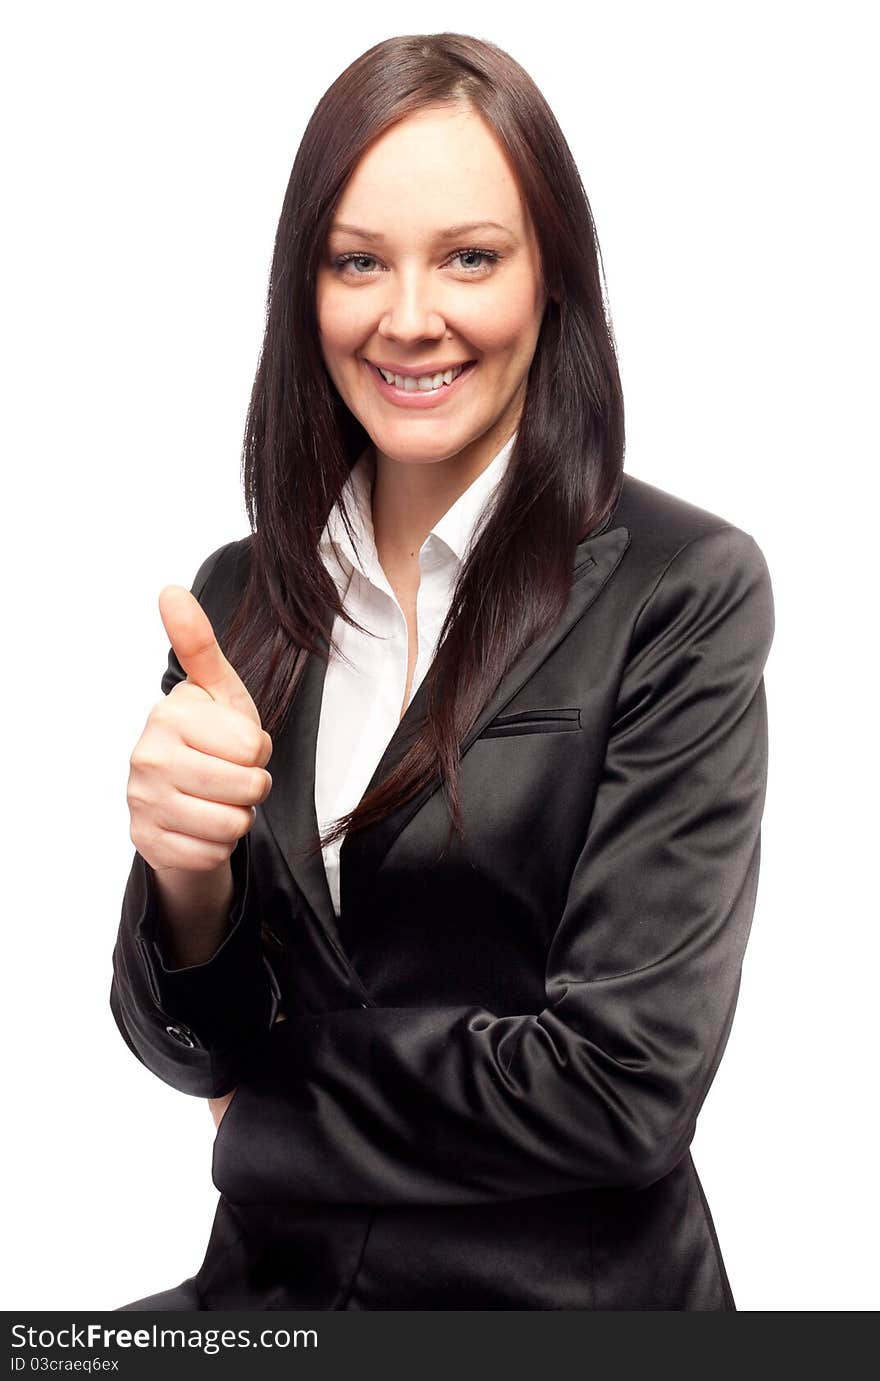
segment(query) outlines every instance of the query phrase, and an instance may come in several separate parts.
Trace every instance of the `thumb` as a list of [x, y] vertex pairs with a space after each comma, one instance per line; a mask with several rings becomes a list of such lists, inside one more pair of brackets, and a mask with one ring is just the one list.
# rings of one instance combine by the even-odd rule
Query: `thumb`
[[193, 594], [183, 586], [167, 585], [159, 594], [159, 609], [165, 629], [174, 652], [189, 681], [203, 688], [213, 700], [239, 710], [259, 726], [261, 721], [253, 700], [234, 668], [222, 652], [207, 614]]

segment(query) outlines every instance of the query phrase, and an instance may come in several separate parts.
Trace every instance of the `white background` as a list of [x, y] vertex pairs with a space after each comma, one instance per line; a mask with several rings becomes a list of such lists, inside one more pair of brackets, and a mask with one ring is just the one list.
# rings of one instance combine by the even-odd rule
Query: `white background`
[[773, 574], [778, 628], [766, 675], [772, 746], [759, 895], [734, 1028], [692, 1146], [740, 1311], [876, 1309], [876, 1283], [877, 812], [876, 505], [877, 244], [874, 82], [867, 4], [558, 4], [446, 3], [430, 13], [355, 5], [29, 3], [6, 17], [0, 86], [3, 131], [4, 635], [4, 1263], [5, 1309], [108, 1309], [177, 1283], [200, 1267], [217, 1198], [210, 1176], [213, 1125], [206, 1104], [163, 1085], [126, 1048], [109, 1011], [110, 959], [132, 853], [125, 796], [129, 756], [159, 691], [168, 649], [156, 598], [165, 583], [189, 584], [206, 554], [248, 531], [238, 473], [244, 418], [260, 346], [271, 248], [291, 164], [308, 117], [327, 86], [362, 50], [395, 33], [447, 28], [494, 40], [525, 65], [553, 107], [577, 159], [598, 226], [626, 396], [628, 471], [724, 516], [755, 535]]

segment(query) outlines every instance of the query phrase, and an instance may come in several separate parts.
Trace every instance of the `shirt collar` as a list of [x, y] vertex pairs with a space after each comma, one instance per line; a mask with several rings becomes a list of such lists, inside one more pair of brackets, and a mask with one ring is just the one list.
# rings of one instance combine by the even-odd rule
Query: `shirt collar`
[[[372, 443], [369, 443], [352, 467], [343, 491], [347, 502], [357, 543], [357, 551], [353, 545], [340, 515], [338, 502], [333, 506], [320, 540], [319, 550], [325, 559], [333, 554], [334, 544], [348, 562], [369, 578], [374, 580], [379, 566], [372, 521]], [[459, 563], [463, 560], [489, 502], [507, 468], [516, 438], [515, 432], [502, 448], [433, 526], [430, 535], [444, 543]]]

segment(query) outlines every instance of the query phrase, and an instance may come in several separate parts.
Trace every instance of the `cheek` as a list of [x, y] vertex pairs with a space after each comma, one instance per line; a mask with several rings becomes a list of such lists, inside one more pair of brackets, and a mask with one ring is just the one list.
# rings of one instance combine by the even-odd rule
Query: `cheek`
[[362, 338], [363, 330], [360, 319], [362, 315], [348, 297], [329, 289], [323, 293], [319, 293], [316, 304], [319, 330], [325, 350], [342, 351], [353, 349], [359, 344]]
[[538, 319], [534, 285], [531, 280], [509, 281], [489, 298], [484, 298], [467, 334], [474, 344], [487, 354], [496, 351], [500, 354], [516, 355], [533, 346]]

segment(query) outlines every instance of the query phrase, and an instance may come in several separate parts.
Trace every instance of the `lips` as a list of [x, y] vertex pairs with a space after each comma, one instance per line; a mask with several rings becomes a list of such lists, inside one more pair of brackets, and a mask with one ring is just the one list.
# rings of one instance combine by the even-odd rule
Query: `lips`
[[476, 366], [477, 361], [468, 361], [454, 380], [449, 384], [441, 383], [439, 387], [426, 390], [415, 388], [400, 388], [395, 384], [387, 383], [378, 367], [364, 358], [363, 362], [380, 394], [385, 400], [400, 408], [411, 408], [419, 410], [442, 405], [453, 398], [471, 376]]

